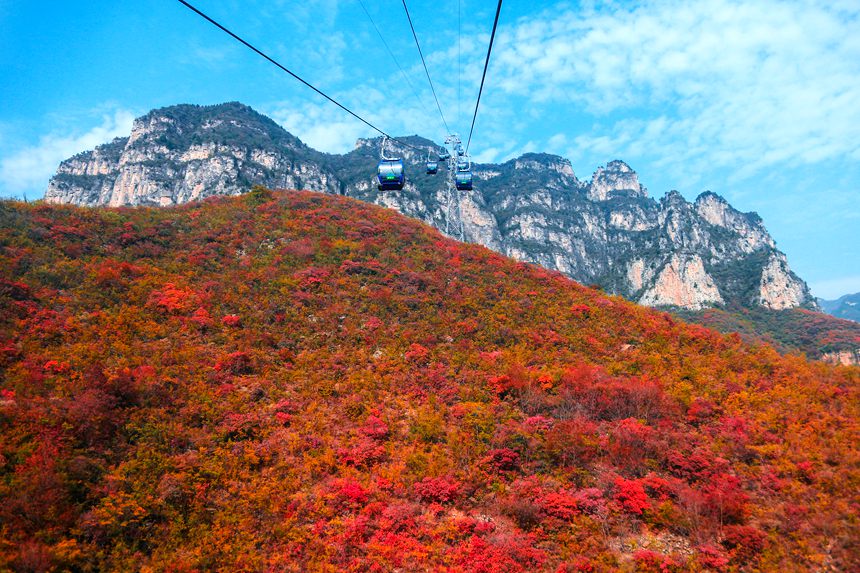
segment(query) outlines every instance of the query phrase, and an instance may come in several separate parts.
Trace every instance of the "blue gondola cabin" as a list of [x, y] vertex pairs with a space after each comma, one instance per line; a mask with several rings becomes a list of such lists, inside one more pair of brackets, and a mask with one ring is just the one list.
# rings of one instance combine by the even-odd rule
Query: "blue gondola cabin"
[[456, 188], [459, 190], [472, 190], [472, 181], [473, 179], [471, 171], [457, 171], [455, 178]]
[[402, 190], [405, 182], [404, 166], [402, 159], [395, 159], [379, 161], [378, 168], [378, 190]]

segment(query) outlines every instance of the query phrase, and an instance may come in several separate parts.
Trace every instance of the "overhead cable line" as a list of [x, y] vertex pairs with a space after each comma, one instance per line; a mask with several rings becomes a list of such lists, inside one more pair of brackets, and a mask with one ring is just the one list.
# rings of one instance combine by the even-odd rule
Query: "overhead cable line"
[[466, 148], [466, 151], [468, 151], [472, 136], [479, 105], [488, 67], [489, 62], [495, 36], [501, 8], [502, 6], [502, 0], [499, 0], [496, 12], [484, 67], [480, 86], [472, 121]]
[[446, 121], [432, 82], [420, 45], [409, 11], [405, 0], [401, 0], [407, 16], [412, 33], [423, 65], [441, 118], [447, 133], [450, 134], [451, 132]]
[[338, 107], [371, 128], [384, 136], [405, 146], [423, 152], [420, 148], [399, 140], [393, 137], [384, 131], [311, 84], [248, 42], [189, 3], [184, 0], [177, 0], [182, 4], [224, 32], [297, 80]]
[[417, 91], [406, 73], [400, 64], [371, 15], [363, 1], [364, 0], [358, 0], [358, 1], [377, 33], [389, 55], [396, 65], [404, 79], [419, 103], [426, 113], [429, 113], [423, 101], [418, 94]]

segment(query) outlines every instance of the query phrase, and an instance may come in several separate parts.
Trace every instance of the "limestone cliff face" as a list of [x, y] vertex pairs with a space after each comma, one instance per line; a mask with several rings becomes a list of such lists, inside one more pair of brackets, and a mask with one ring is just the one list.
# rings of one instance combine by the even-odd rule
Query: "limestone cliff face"
[[[674, 254], [669, 261], [657, 275], [651, 286], [640, 298], [640, 303], [651, 306], [675, 306], [694, 310], [698, 310], [705, 307], [723, 303], [723, 299], [713, 279], [705, 270], [703, 260], [697, 255], [686, 256], [679, 254]], [[643, 276], [639, 275], [636, 284], [643, 286], [647, 283]]]
[[809, 294], [804, 283], [793, 274], [789, 268], [785, 256], [777, 251], [772, 251], [762, 271], [759, 289], [758, 303], [768, 308], [779, 310], [801, 306], [808, 298]]
[[621, 160], [610, 161], [585, 181], [578, 179], [569, 161], [554, 155], [530, 153], [502, 164], [474, 165], [475, 190], [463, 193], [448, 189], [446, 165], [435, 175], [425, 175], [423, 161], [439, 145], [415, 135], [401, 139], [413, 147], [396, 146], [390, 151], [403, 157], [409, 178], [402, 192], [378, 191], [374, 177], [380, 139], [359, 139], [354, 150], [344, 155], [326, 155], [308, 147], [267, 118], [238, 103], [210, 107], [178, 106], [154, 111], [136, 121], [131, 134], [63, 162], [48, 187], [46, 201], [84, 205], [172, 205], [215, 195], [244, 193], [255, 183], [274, 188], [297, 188], [345, 194], [392, 208], [434, 226], [451, 236], [480, 244], [513, 257], [560, 271], [581, 282], [600, 285], [606, 290], [652, 306], [674, 306], [692, 309], [732, 302], [777, 309], [814, 305], [806, 285], [791, 270], [756, 214], [738, 212], [719, 196], [706, 191], [691, 204], [673, 190], [658, 201], [650, 198], [634, 170]]
[[844, 350], [825, 353], [821, 359], [826, 362], [847, 366], [856, 366], [860, 365], [860, 347], [852, 350]]

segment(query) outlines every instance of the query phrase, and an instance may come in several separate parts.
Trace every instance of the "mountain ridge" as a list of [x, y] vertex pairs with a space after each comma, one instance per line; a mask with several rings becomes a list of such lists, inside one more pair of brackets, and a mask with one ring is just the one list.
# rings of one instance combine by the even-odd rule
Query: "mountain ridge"
[[736, 211], [720, 196], [706, 190], [691, 204], [673, 190], [658, 200], [651, 199], [634, 170], [617, 158], [598, 168], [589, 181], [579, 181], [569, 160], [546, 153], [532, 153], [498, 164], [474, 164], [475, 191], [450, 196], [442, 177], [423, 174], [424, 150], [438, 149], [438, 145], [417, 135], [401, 138], [422, 151], [400, 147], [410, 177], [403, 192], [377, 192], [373, 177], [380, 139], [359, 139], [353, 150], [341, 156], [314, 151], [267, 117], [236, 101], [216, 106], [181, 105], [155, 110], [136, 120], [131, 135], [62, 162], [44, 197], [49, 202], [83, 205], [174, 205], [216, 194], [237, 195], [257, 184], [272, 188], [301, 188], [350, 196], [387, 206], [432, 225], [449, 235], [487, 246], [506, 255], [558, 270], [585, 284], [600, 284], [605, 290], [651, 306], [674, 306], [693, 310], [732, 303], [778, 309], [815, 306], [807, 285], [793, 273], [757, 214]]
[[817, 301], [823, 312], [839, 318], [860, 322], [860, 293], [853, 293], [844, 295], [835, 300], [827, 300], [819, 298]]

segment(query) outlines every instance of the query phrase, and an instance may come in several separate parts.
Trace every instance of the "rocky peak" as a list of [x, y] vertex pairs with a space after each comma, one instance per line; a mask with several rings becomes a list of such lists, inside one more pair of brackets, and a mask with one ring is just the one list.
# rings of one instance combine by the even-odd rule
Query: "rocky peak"
[[131, 133], [128, 139], [128, 144], [133, 145], [141, 140], [151, 138], [159, 134], [165, 133], [176, 128], [176, 122], [171, 118], [151, 113], [146, 116], [134, 120]]
[[719, 227], [733, 231], [741, 237], [741, 246], [744, 252], [751, 253], [765, 247], [775, 248], [775, 244], [765, 229], [759, 216], [755, 213], [742, 213], [732, 208], [724, 198], [710, 191], [706, 191], [699, 196], [694, 203], [694, 207], [698, 215], [710, 224]]
[[665, 206], [682, 206], [686, 208], [689, 204], [683, 196], [679, 191], [673, 189], [666, 193], [661, 199], [661, 203]]
[[702, 229], [693, 207], [677, 190], [672, 190], [661, 198], [659, 219], [660, 225], [664, 230], [672, 243], [684, 249], [691, 250], [701, 250], [707, 246], [708, 234], [706, 230]]
[[549, 170], [561, 175], [575, 179], [575, 175], [570, 161], [559, 156], [542, 153], [527, 153], [513, 160], [514, 169], [523, 170]]
[[639, 182], [637, 173], [624, 162], [619, 160], [614, 160], [607, 163], [606, 167], [599, 167], [593, 175], [588, 190], [588, 197], [593, 201], [605, 201], [615, 195], [624, 194], [636, 197], [647, 197], [647, 192]]

